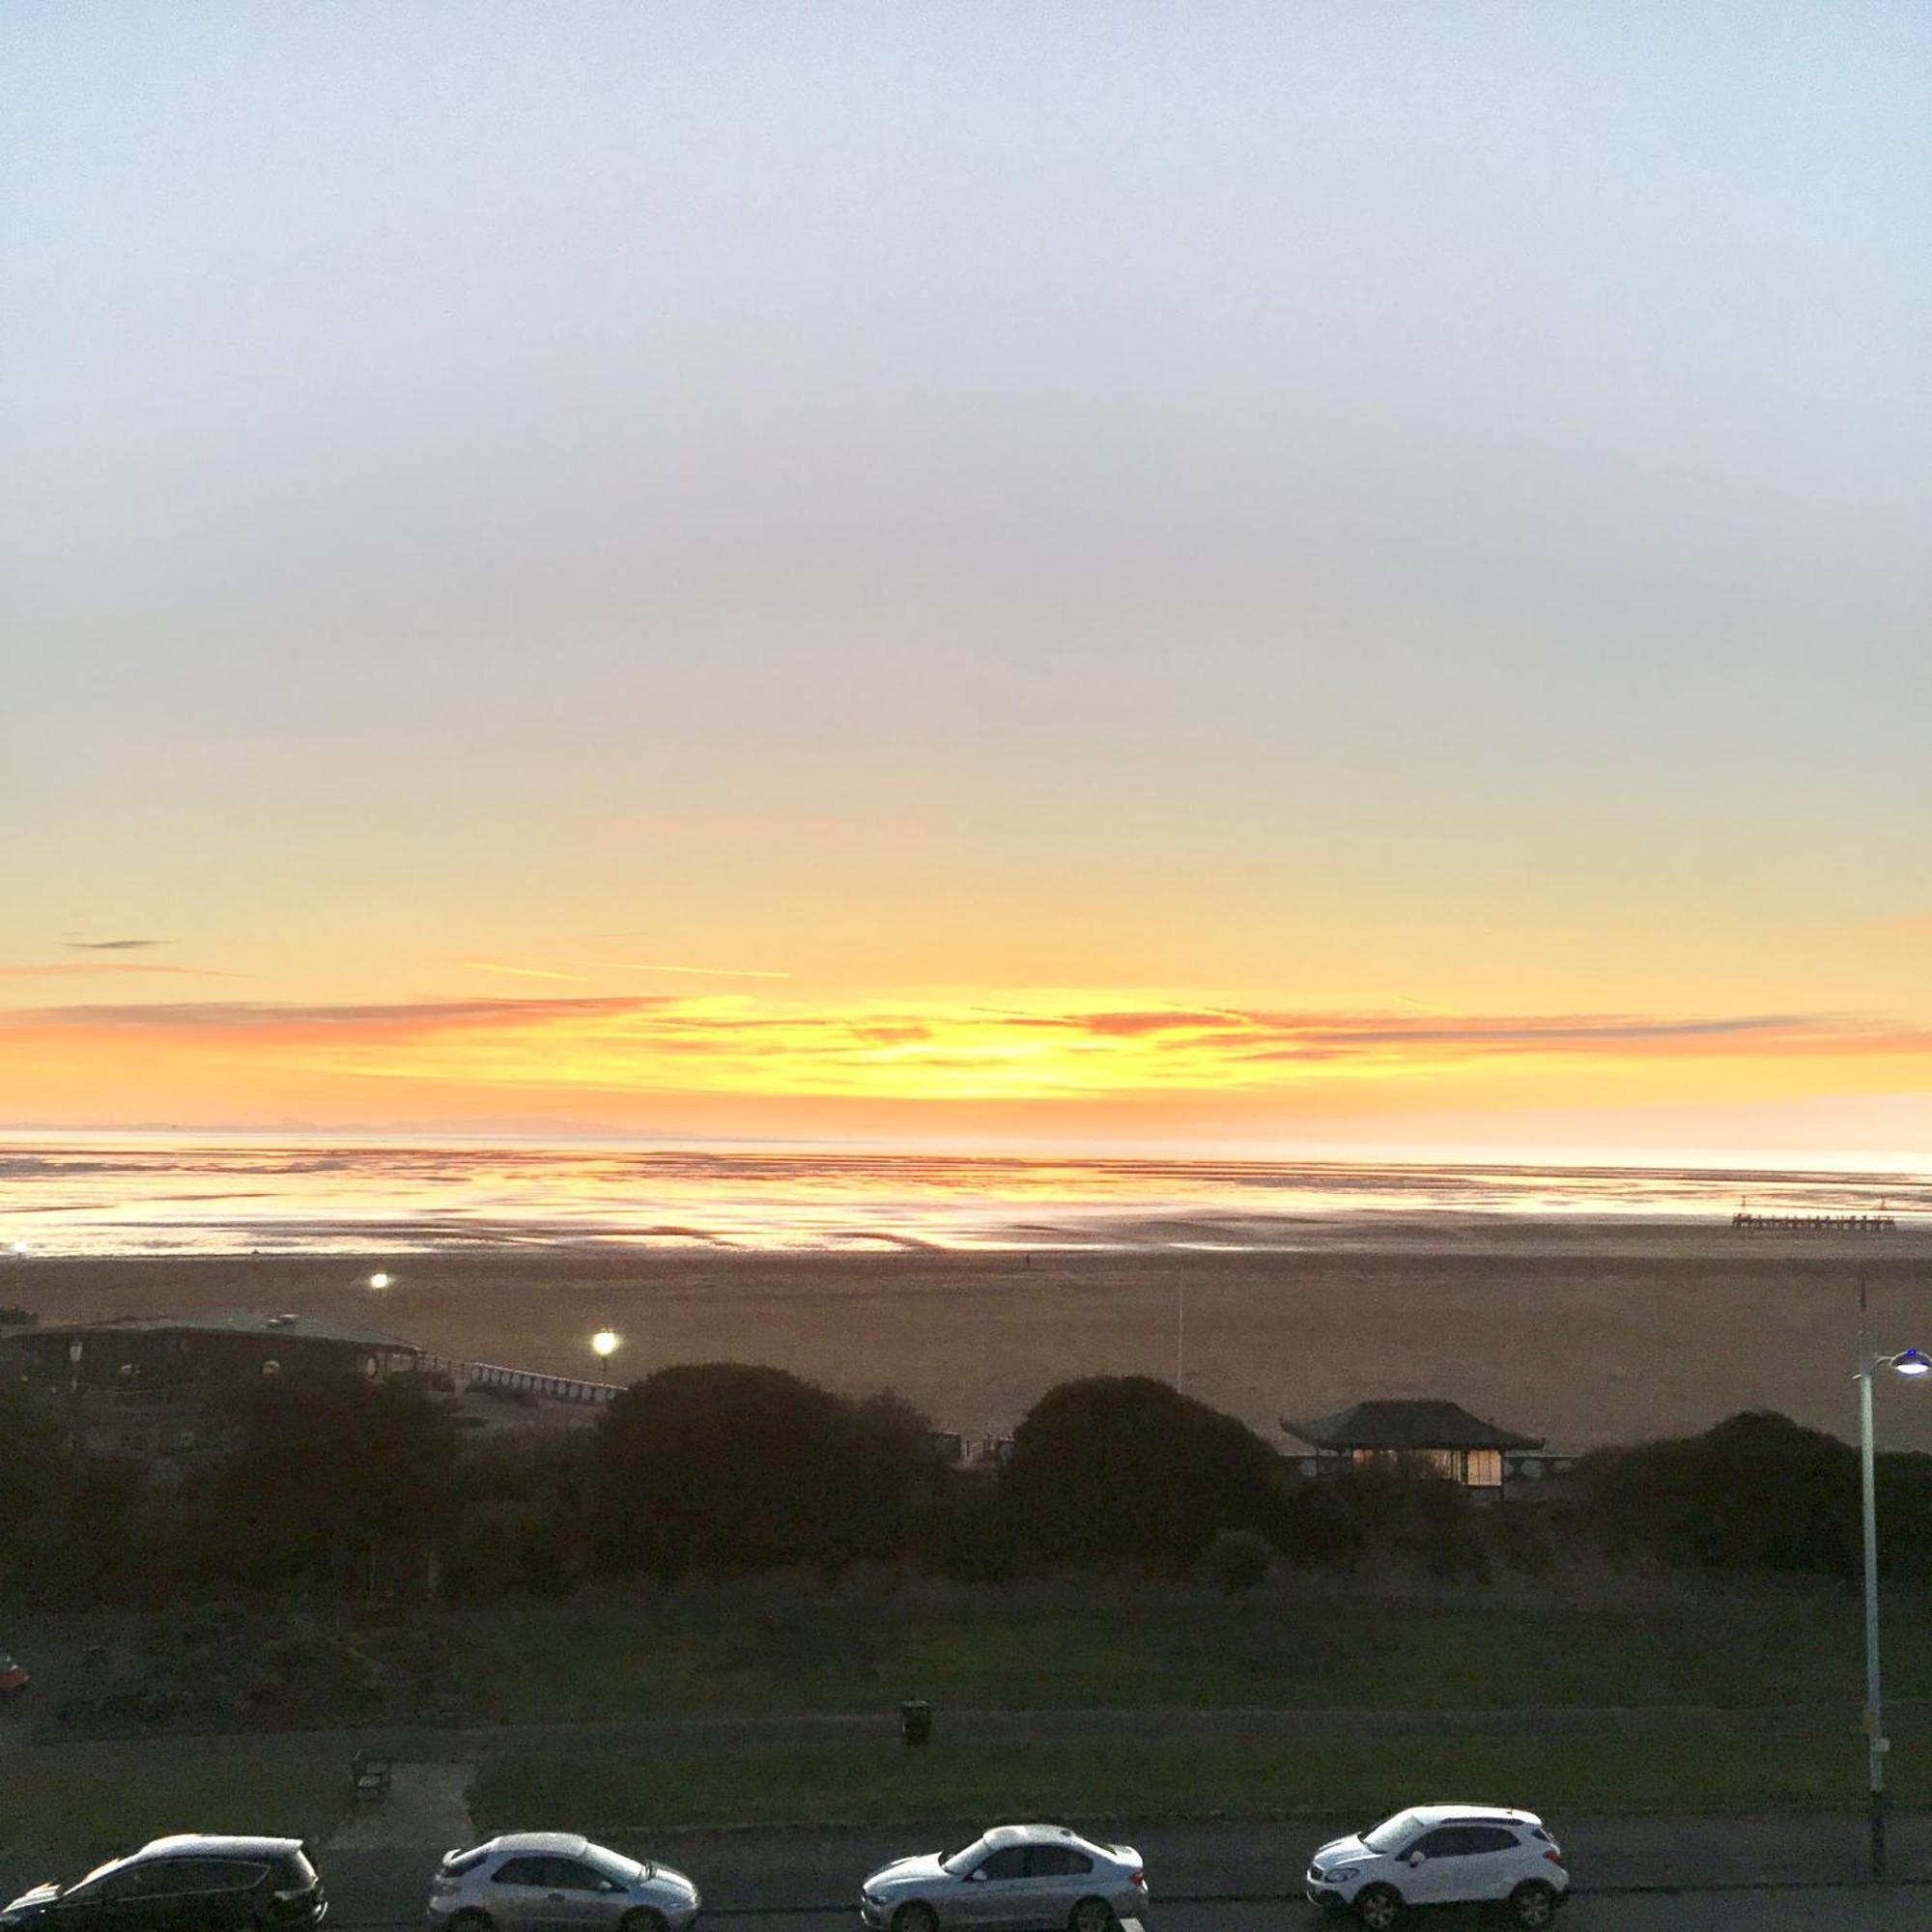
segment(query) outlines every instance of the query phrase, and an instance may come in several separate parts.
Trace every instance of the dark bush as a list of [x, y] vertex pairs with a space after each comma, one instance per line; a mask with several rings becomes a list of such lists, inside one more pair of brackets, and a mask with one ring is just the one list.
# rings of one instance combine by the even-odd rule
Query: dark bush
[[1438, 1577], [1483, 1578], [1490, 1566], [1476, 1520], [1476, 1507], [1466, 1488], [1418, 1457], [1377, 1458], [1327, 1479], [1336, 1506], [1351, 1528], [1349, 1567], [1373, 1567], [1389, 1560], [1416, 1561]]
[[556, 1595], [573, 1589], [592, 1573], [595, 1471], [587, 1431], [548, 1434], [506, 1433], [467, 1442], [456, 1471], [443, 1569], [444, 1588], [455, 1597], [489, 1598], [516, 1590]]
[[[1669, 1560], [1728, 1569], [1747, 1568], [1846, 1577], [1856, 1575], [1861, 1545], [1858, 1454], [1850, 1445], [1772, 1412], [1736, 1414], [1701, 1435], [1593, 1452], [1577, 1463], [1586, 1521], [1611, 1553], [1647, 1552]], [[1898, 1469], [1900, 1459], [1887, 1458], [1887, 1486], [1895, 1495], [1925, 1483], [1916, 1467]], [[1924, 1543], [1923, 1535], [1897, 1546], [1902, 1551]]]
[[1302, 1481], [1267, 1444], [1241, 1423], [1148, 1378], [1099, 1378], [1061, 1384], [1041, 1399], [1015, 1431], [1012, 1453], [1000, 1480], [1001, 1499], [1020, 1547], [1036, 1568], [1141, 1565], [1160, 1575], [1179, 1576], [1200, 1561], [1213, 1536], [1222, 1529], [1246, 1530], [1282, 1548], [1296, 1541], [1295, 1493]]
[[895, 1398], [849, 1402], [778, 1369], [710, 1363], [667, 1369], [618, 1394], [599, 1419], [590, 1448], [596, 1548], [606, 1568], [674, 1577], [693, 1571], [724, 1574], [808, 1565], [834, 1577], [857, 1561], [897, 1557], [912, 1541], [944, 1475], [925, 1420]]
[[1267, 1540], [1244, 1530], [1224, 1530], [1217, 1535], [1208, 1549], [1204, 1565], [1209, 1577], [1225, 1594], [1234, 1595], [1256, 1588], [1266, 1578], [1276, 1554]]
[[141, 1601], [153, 1571], [162, 1523], [159, 1506], [139, 1464], [115, 1457], [74, 1457], [58, 1414], [20, 1389], [0, 1390], [0, 1595], [11, 1601], [62, 1606]]
[[185, 1580], [191, 1586], [270, 1588], [319, 1581], [345, 1590], [366, 1584], [379, 1556], [430, 1551], [441, 1540], [456, 1465], [455, 1431], [430, 1396], [412, 1383], [370, 1384], [349, 1376], [298, 1373], [241, 1390], [234, 1407], [235, 1441], [220, 1462], [192, 1485], [183, 1501], [194, 1527], [185, 1557]]

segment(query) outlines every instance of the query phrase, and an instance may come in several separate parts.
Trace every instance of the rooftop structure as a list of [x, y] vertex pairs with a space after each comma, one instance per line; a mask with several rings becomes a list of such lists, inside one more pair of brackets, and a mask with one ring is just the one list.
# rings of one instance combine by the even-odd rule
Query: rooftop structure
[[1309, 1473], [1321, 1474], [1389, 1460], [1414, 1459], [1476, 1492], [1501, 1495], [1512, 1478], [1530, 1478], [1560, 1460], [1546, 1456], [1544, 1440], [1511, 1431], [1474, 1415], [1454, 1402], [1437, 1399], [1364, 1401], [1335, 1414], [1307, 1421], [1281, 1420], [1282, 1431], [1314, 1448]]
[[422, 1352], [416, 1346], [379, 1331], [306, 1315], [228, 1309], [169, 1316], [125, 1317], [105, 1321], [55, 1324], [0, 1333], [0, 1366], [25, 1378], [91, 1386], [167, 1388], [302, 1368], [337, 1367], [377, 1380], [417, 1368]]

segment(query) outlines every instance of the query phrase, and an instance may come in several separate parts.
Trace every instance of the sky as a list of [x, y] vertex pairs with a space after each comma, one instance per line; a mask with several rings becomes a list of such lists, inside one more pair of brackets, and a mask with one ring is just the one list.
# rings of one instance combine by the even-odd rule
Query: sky
[[550, 1123], [689, 1134], [1932, 1150], [1932, 651], [1927, 650], [1932, 21], [1909, 5], [1094, 4], [132, 4], [18, 0], [0, 16], [9, 107], [0, 152], [0, 1121], [22, 1125]]

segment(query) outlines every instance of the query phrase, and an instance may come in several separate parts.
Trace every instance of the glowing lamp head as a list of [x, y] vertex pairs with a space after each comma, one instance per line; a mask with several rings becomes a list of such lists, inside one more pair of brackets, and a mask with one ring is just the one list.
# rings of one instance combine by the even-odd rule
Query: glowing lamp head
[[391, 1286], [393, 1277], [385, 1272], [379, 1271], [371, 1274], [368, 1280], [368, 1286], [371, 1290], [378, 1291], [385, 1290]]
[[1932, 1372], [1932, 1357], [1915, 1348], [1903, 1351], [1893, 1359], [1891, 1365], [1895, 1372], [1902, 1376], [1913, 1378], [1922, 1377]]
[[591, 1336], [590, 1345], [593, 1350], [599, 1357], [608, 1358], [621, 1346], [621, 1338], [613, 1331], [605, 1328]]

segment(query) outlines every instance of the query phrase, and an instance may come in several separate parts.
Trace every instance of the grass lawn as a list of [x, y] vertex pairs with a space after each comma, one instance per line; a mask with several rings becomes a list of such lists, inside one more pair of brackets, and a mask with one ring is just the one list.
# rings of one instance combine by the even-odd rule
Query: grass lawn
[[[344, 1767], [273, 1759], [250, 1759], [225, 1741], [213, 1747], [185, 1744], [178, 1762], [166, 1768], [97, 1769], [35, 1766], [33, 1776], [0, 1776], [0, 1850], [16, 1846], [82, 1856], [127, 1849], [161, 1833], [187, 1829], [244, 1832], [315, 1839], [330, 1830], [350, 1806]], [[78, 1872], [46, 1873], [68, 1879]]]
[[[1861, 1801], [1862, 1759], [1850, 1725], [1760, 1736], [1684, 1721], [1648, 1736], [1440, 1738], [1345, 1736], [1289, 1742], [1137, 1740], [983, 1745], [940, 1739], [922, 1752], [879, 1741], [748, 1747], [726, 1750], [508, 1761], [484, 1768], [469, 1801], [478, 1828], [496, 1831], [564, 1816], [592, 1831], [749, 1824], [874, 1825], [1039, 1816], [1077, 1819], [1204, 1816], [1379, 1815], [1429, 1792], [1507, 1801], [1525, 1792], [1549, 1815], [1656, 1810], [1856, 1809]], [[1902, 1754], [1896, 1804], [1932, 1803], [1922, 1739]]]
[[[626, 1716], [885, 1709], [917, 1694], [942, 1710], [1241, 1706], [1425, 1709], [1682, 1704], [1746, 1707], [1799, 1699], [1859, 1706], [1861, 1690], [1861, 1614], [1854, 1596], [1823, 1589], [1768, 1593], [1719, 1584], [1663, 1606], [1643, 1608], [1511, 1598], [1425, 1601], [1277, 1592], [1231, 1601], [1208, 1591], [1106, 1584], [1092, 1588], [819, 1593], [759, 1585], [495, 1605], [461, 1619], [456, 1648], [469, 1709], [511, 1721]], [[1932, 1618], [1916, 1596], [1887, 1608], [1888, 1691], [1898, 1699], [1932, 1696]]]

